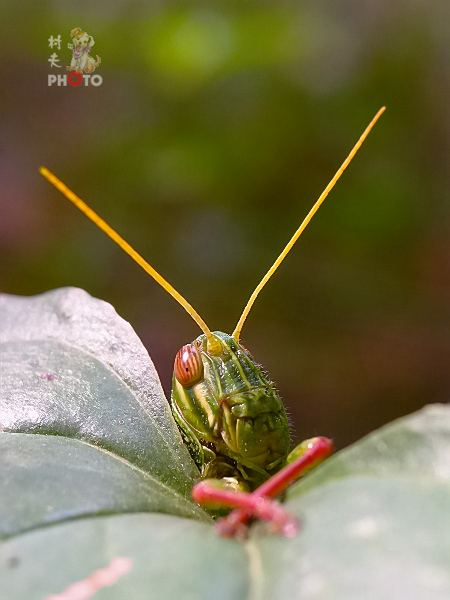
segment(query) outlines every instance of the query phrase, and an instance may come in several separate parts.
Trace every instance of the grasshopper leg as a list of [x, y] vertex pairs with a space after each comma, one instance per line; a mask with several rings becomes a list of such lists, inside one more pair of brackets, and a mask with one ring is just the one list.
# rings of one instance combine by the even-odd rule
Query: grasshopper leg
[[217, 522], [216, 527], [221, 535], [227, 537], [235, 537], [244, 533], [247, 521], [251, 518], [256, 518], [270, 523], [271, 529], [275, 532], [288, 537], [293, 537], [298, 533], [299, 527], [297, 518], [286, 511], [277, 503], [271, 500], [283, 492], [290, 484], [328, 458], [333, 453], [333, 443], [330, 439], [323, 437], [317, 437], [303, 442], [292, 451], [288, 457], [288, 464], [251, 493], [232, 491], [223, 488], [219, 481], [203, 481], [193, 487], [192, 494], [194, 500], [203, 505], [219, 504], [225, 507], [237, 507], [234, 511]]
[[[217, 528], [220, 534], [225, 537], [234, 537], [238, 535], [245, 535], [246, 531], [245, 522], [248, 518], [252, 517], [269, 523], [272, 531], [292, 538], [298, 531], [299, 527], [297, 517], [285, 511], [281, 505], [263, 496], [259, 496], [254, 493], [235, 491], [222, 488], [220, 480], [205, 480], [196, 485], [192, 493], [194, 499], [200, 504], [209, 508], [238, 508], [227, 517], [219, 519], [217, 523]], [[228, 518], [242, 511], [244, 516], [244, 522]]]

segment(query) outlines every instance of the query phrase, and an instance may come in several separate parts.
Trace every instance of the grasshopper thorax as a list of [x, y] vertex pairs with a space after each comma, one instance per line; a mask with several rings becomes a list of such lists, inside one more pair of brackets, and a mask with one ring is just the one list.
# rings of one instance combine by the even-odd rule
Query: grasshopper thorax
[[172, 409], [193, 457], [203, 472], [213, 458], [222, 457], [235, 461], [236, 468], [247, 478], [263, 480], [283, 464], [289, 450], [289, 428], [284, 406], [272, 383], [247, 351], [229, 335], [221, 332], [213, 332], [214, 337], [220, 344], [221, 351], [211, 351], [211, 346], [205, 335], [200, 335], [193, 343], [182, 348], [175, 358], [172, 395]]

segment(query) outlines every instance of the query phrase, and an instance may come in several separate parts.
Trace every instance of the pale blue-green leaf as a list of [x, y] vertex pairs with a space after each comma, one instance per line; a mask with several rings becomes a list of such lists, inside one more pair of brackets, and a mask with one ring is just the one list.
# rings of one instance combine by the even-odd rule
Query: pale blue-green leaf
[[[0, 296], [0, 304], [2, 393], [0, 399], [0, 421], [5, 431], [57, 435], [76, 438], [110, 450], [188, 496], [198, 472], [182, 442], [155, 369], [145, 349], [129, 324], [119, 317], [112, 306], [76, 288], [62, 288], [34, 297]], [[55, 379], [41, 378], [53, 374]]]
[[0, 461], [2, 477], [2, 491], [0, 495], [0, 537], [7, 537], [23, 531], [57, 522], [91, 515], [124, 512], [162, 512], [209, 521], [210, 517], [193, 502], [153, 476], [116, 455], [80, 440], [54, 436], [3, 433], [0, 437]]
[[132, 560], [132, 570], [110, 587], [102, 589], [95, 598], [111, 600], [174, 600], [178, 598], [186, 600], [239, 600], [247, 597], [249, 587], [246, 550], [244, 546], [219, 538], [210, 526], [195, 521], [157, 514], [139, 514], [92, 518], [59, 525], [18, 536], [0, 545], [0, 565], [1, 597], [10, 600], [42, 600], [47, 595], [60, 592], [70, 585], [91, 575], [93, 571], [107, 566], [114, 557], [126, 557]]
[[450, 405], [437, 404], [427, 406], [422, 410], [397, 420], [373, 432], [355, 444], [333, 456], [317, 469], [289, 489], [287, 498], [294, 499], [325, 483], [354, 476], [391, 477], [395, 475], [399, 477], [411, 477], [417, 480], [425, 478], [450, 480]]
[[255, 535], [248, 545], [255, 574], [254, 598], [261, 600], [391, 600], [447, 600], [450, 596], [450, 485], [448, 481], [405, 478], [395, 476], [379, 478], [357, 476], [323, 485], [293, 501], [287, 503], [287, 507], [302, 519], [301, 533], [291, 540]]

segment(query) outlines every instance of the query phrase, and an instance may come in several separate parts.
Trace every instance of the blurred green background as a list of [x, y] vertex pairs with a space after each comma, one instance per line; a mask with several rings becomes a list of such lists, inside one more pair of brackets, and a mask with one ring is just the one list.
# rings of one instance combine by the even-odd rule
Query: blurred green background
[[[286, 261], [261, 294], [243, 329], [242, 342], [270, 373], [287, 405], [298, 439], [320, 434], [332, 437], [341, 448], [384, 423], [431, 402], [448, 402], [450, 385], [450, 218], [449, 197], [450, 99], [449, 1], [422, 1], [188, 2], [80, 1], [2, 2], [0, 199], [1, 290], [31, 296], [61, 286], [77, 286], [113, 304], [121, 316], [130, 321], [147, 348], [168, 392], [175, 352], [198, 335], [197, 326], [163, 290], [38, 174], [41, 163], [49, 167], [142, 253], [197, 309], [211, 328], [231, 332], [251, 292], [311, 207], [377, 110], [384, 104], [388, 109]], [[101, 87], [48, 87], [48, 74], [63, 74], [71, 58], [70, 31], [79, 26], [96, 39], [91, 54], [100, 56]], [[62, 50], [49, 49], [48, 38], [62, 35]], [[55, 50], [63, 68], [51, 67], [48, 59]]]

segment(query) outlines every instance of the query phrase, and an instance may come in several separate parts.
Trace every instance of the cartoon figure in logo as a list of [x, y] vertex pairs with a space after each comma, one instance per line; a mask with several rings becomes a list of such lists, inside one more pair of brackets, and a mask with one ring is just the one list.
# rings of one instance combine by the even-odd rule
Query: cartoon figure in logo
[[97, 54], [97, 61], [88, 54], [95, 42], [93, 38], [79, 28], [76, 28], [72, 30], [70, 35], [74, 43], [72, 44], [67, 44], [69, 49], [73, 50], [71, 65], [66, 68], [69, 71], [77, 70], [78, 73], [92, 73], [99, 65], [101, 61], [100, 57]]

